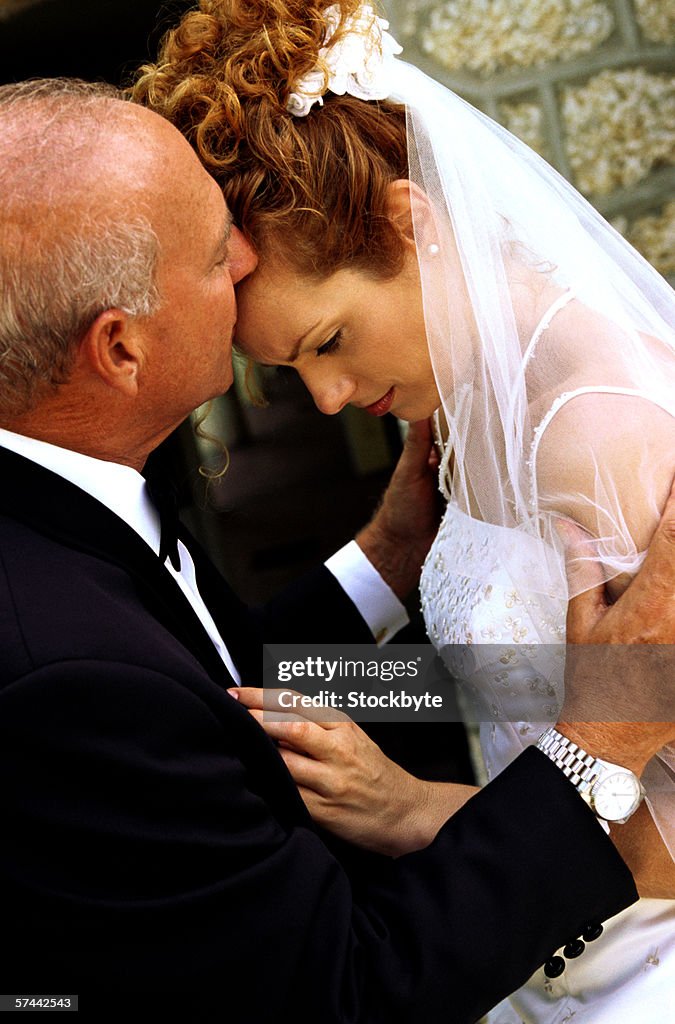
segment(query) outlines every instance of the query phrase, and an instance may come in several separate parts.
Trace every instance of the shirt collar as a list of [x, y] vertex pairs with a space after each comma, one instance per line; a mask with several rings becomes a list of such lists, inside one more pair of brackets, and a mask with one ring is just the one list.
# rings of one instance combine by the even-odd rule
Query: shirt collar
[[141, 474], [131, 467], [99, 459], [0, 428], [0, 445], [34, 462], [66, 479], [99, 501], [135, 530], [158, 556], [160, 548], [160, 531], [159, 516], [147, 493], [146, 483]]

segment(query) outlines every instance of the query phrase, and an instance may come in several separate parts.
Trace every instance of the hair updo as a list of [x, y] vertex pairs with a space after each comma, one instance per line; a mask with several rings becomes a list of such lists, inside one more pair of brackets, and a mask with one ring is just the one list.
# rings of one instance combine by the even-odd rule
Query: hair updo
[[[142, 67], [131, 97], [167, 118], [185, 135], [220, 186], [237, 223], [262, 255], [271, 252], [302, 273], [324, 277], [348, 265], [381, 277], [394, 277], [402, 267], [404, 250], [400, 234], [387, 217], [387, 185], [408, 175], [405, 108], [389, 101], [365, 101], [346, 95], [325, 94], [323, 106], [315, 105], [306, 117], [294, 117], [285, 106], [299, 79], [317, 68], [326, 30], [325, 4], [294, 0], [203, 0], [162, 41], [157, 63]], [[340, 0], [342, 21], [361, 7], [361, 0]]]

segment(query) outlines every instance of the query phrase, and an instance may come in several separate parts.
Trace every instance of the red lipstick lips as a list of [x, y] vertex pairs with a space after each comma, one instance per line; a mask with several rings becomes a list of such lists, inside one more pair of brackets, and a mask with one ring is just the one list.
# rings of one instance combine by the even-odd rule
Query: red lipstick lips
[[365, 411], [371, 415], [379, 417], [385, 415], [389, 410], [392, 403], [394, 392], [394, 387], [391, 387], [388, 392], [377, 401], [365, 407]]

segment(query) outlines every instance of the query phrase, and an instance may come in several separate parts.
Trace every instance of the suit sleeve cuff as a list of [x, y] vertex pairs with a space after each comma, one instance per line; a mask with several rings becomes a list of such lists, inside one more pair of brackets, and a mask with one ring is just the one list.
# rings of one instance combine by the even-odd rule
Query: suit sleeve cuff
[[408, 624], [409, 619], [405, 608], [359, 547], [355, 541], [351, 541], [327, 560], [325, 566], [332, 574], [355, 605], [371, 630], [378, 646], [388, 642], [404, 626]]

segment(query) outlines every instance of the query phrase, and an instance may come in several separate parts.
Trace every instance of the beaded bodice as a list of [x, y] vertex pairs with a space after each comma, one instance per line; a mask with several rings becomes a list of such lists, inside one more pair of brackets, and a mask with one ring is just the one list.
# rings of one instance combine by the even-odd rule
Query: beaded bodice
[[[562, 698], [567, 585], [560, 556], [546, 541], [523, 530], [490, 524], [467, 515], [453, 501], [447, 487], [449, 450], [443, 451], [439, 472], [439, 487], [449, 501], [437, 535], [423, 567], [420, 586], [422, 609], [429, 638], [440, 652], [460, 690], [460, 701], [467, 719], [480, 723], [481, 747], [489, 779], [531, 743], [547, 725], [555, 723]], [[524, 364], [529, 361], [556, 314], [575, 297], [568, 290], [557, 298], [541, 319], [524, 353]], [[548, 415], [535, 431], [531, 464], [547, 421]], [[523, 578], [528, 581], [527, 592], [522, 585]]]
[[[489, 778], [500, 770], [548, 725], [556, 720], [563, 680], [566, 595], [556, 575], [547, 581], [542, 576], [550, 560], [542, 542], [530, 535], [474, 520], [449, 503], [434, 543], [424, 565], [420, 586], [423, 612], [428, 633], [460, 688], [460, 697], [468, 718], [481, 723], [481, 744]], [[532, 592], [525, 593], [515, 586], [508, 566], [531, 563]]]

